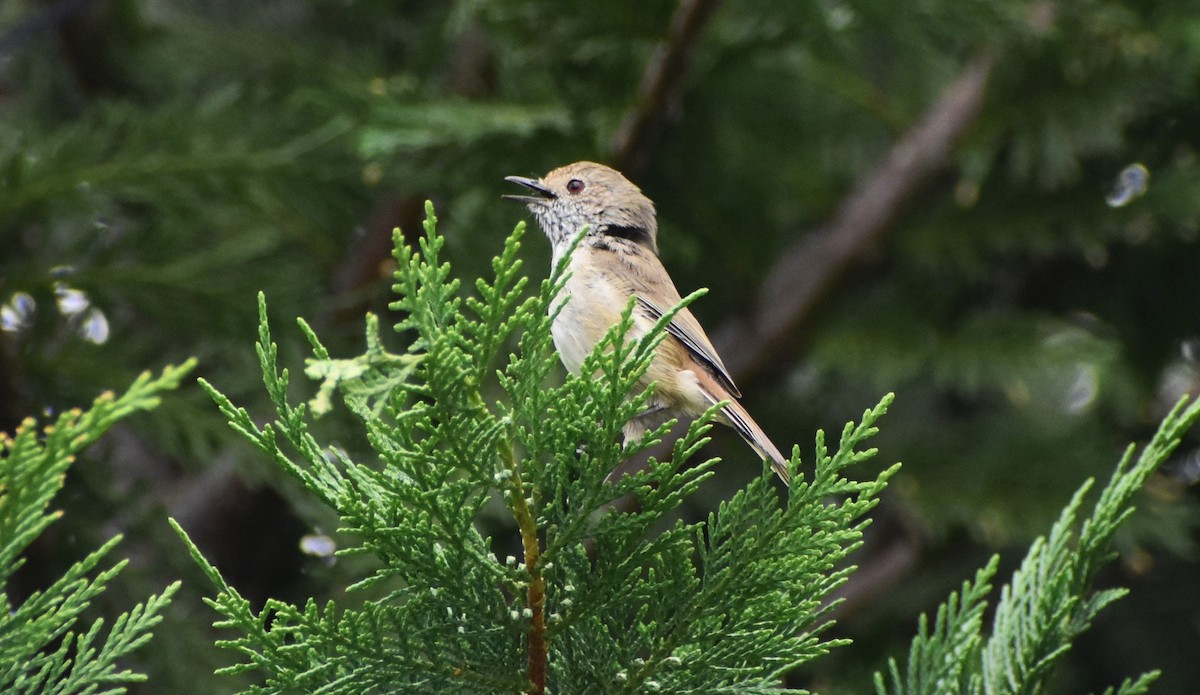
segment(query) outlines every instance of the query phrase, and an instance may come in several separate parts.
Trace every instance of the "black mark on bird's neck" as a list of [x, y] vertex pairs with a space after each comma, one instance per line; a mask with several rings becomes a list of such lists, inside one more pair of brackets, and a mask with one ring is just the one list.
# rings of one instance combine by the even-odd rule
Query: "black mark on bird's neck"
[[655, 250], [654, 240], [649, 230], [644, 227], [632, 226], [606, 225], [598, 229], [599, 234], [608, 237], [625, 240], [644, 247], [652, 251]]

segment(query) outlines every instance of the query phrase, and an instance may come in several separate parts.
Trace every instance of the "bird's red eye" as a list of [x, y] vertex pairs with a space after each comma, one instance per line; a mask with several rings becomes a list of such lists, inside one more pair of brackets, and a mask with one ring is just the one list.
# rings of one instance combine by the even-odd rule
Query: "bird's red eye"
[[585, 186], [584, 182], [578, 179], [571, 179], [566, 186], [568, 193], [576, 194], [584, 190]]

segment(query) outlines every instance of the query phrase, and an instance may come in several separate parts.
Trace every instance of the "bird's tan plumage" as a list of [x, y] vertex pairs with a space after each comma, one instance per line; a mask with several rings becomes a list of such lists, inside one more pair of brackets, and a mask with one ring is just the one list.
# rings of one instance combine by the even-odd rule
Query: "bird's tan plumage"
[[[541, 179], [507, 178], [530, 189], [535, 195], [505, 196], [526, 203], [552, 244], [555, 264], [584, 225], [590, 229], [571, 257], [561, 305], [551, 330], [555, 344], [565, 366], [575, 374], [597, 341], [617, 322], [631, 295], [637, 297], [632, 338], [646, 334], [663, 314], [682, 301], [679, 293], [657, 255], [657, 225], [654, 204], [620, 173], [596, 162], [578, 162], [554, 170]], [[625, 426], [625, 437], [632, 438], [675, 415], [697, 416], [718, 402], [729, 401], [720, 414], [720, 422], [734, 428], [764, 460], [768, 460], [784, 483], [788, 482], [787, 461], [737, 399], [741, 395], [699, 322], [686, 307], [675, 314], [643, 380], [643, 387], [656, 382], [650, 411]]]

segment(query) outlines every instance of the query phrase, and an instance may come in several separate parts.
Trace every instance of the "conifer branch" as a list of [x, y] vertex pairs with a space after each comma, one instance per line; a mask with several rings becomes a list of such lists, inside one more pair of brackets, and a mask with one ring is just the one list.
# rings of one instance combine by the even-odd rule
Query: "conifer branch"
[[[121, 396], [108, 391], [96, 399], [89, 410], [73, 409], [61, 414], [54, 423], [39, 430], [34, 419], [27, 419], [11, 437], [0, 432], [0, 589], [3, 610], [0, 614], [0, 689], [7, 693], [90, 693], [103, 687], [144, 680], [143, 675], [119, 667], [120, 660], [144, 644], [161, 618], [161, 612], [178, 588], [178, 581], [117, 618], [103, 637], [104, 619], [97, 619], [85, 631], [78, 628], [83, 613], [127, 564], [124, 560], [89, 577], [122, 538], [118, 533], [41, 590], [33, 592], [17, 605], [10, 604], [8, 583], [14, 571], [22, 565], [21, 555], [42, 532], [63, 515], [48, 508], [64, 483], [65, 473], [79, 452], [97, 439], [120, 418], [158, 406], [161, 392], [175, 388], [196, 363], [192, 359], [181, 366], [168, 366], [158, 378], [143, 372]], [[123, 692], [122, 686], [104, 692]]]
[[[891, 397], [844, 431], [835, 454], [818, 437], [815, 478], [807, 483], [799, 473], [786, 505], [768, 479], [769, 470], [705, 522], [669, 525], [685, 498], [707, 478], [716, 461], [686, 465], [704, 442], [715, 409], [694, 422], [666, 456], [636, 475], [610, 480], [609, 473], [624, 457], [655, 445], [669, 430], [669, 423], [624, 444], [622, 426], [644, 409], [650, 391], [634, 393], [665, 335], [665, 325], [697, 292], [667, 312], [654, 330], [631, 340], [632, 302], [575, 374], [556, 387], [546, 384], [555, 361], [549, 331], [566, 265], [562, 263], [529, 301], [517, 297], [525, 284], [511, 269], [519, 227], [494, 265], [495, 281], [474, 283], [476, 297], [460, 298], [431, 213], [419, 255], [397, 237], [396, 289], [411, 359], [385, 358], [369, 320], [367, 359], [334, 360], [307, 324], [300, 325], [315, 350], [308, 373], [340, 394], [352, 413], [362, 419], [380, 466], [319, 446], [308, 430], [309, 409], [287, 404], [287, 372], [279, 368], [262, 304], [258, 350], [265, 384], [277, 410], [277, 421], [260, 426], [210, 386], [213, 397], [233, 426], [341, 515], [343, 531], [362, 540], [339, 552], [375, 555], [380, 569], [352, 587], [377, 594], [358, 606], [296, 606], [272, 600], [257, 614], [190, 545], [219, 594], [209, 603], [223, 616], [218, 625], [240, 633], [223, 644], [246, 659], [223, 673], [262, 669], [271, 687], [339, 693], [360, 692], [588, 692], [608, 682], [618, 691], [758, 692], [776, 685], [782, 673], [844, 642], [824, 638], [830, 592], [850, 575], [843, 559], [860, 544], [864, 518], [896, 466], [862, 483], [843, 478], [844, 470], [875, 455], [862, 447]], [[502, 497], [521, 536], [524, 558], [499, 561], [476, 525], [487, 501]], [[522, 329], [521, 348], [497, 373], [504, 399], [496, 400], [480, 381], [510, 332]], [[637, 514], [615, 513], [604, 505], [626, 493], [642, 502]], [[277, 431], [302, 455], [295, 462], [280, 450]]]
[[[1182, 434], [1200, 421], [1200, 399], [1182, 399], [1164, 420], [1135, 463], [1133, 446], [1126, 451], [1105, 488], [1100, 492], [1090, 515], [1078, 524], [1080, 510], [1093, 481], [1086, 481], [1071, 498], [1048, 534], [1035, 540], [1023, 562], [1000, 592], [990, 635], [984, 637], [982, 616], [997, 564], [996, 558], [938, 608], [933, 631], [928, 631], [928, 619], [923, 614], [903, 673], [895, 659], [889, 661], [889, 679], [877, 672], [874, 684], [879, 695], [919, 695], [954, 691], [970, 695], [1041, 692], [1052, 670], [1102, 609], [1127, 593], [1123, 589], [1091, 590], [1099, 567], [1113, 559], [1111, 544], [1114, 533], [1133, 512], [1133, 498], [1151, 473], [1177, 448]], [[1134, 680], [1126, 680], [1115, 693], [1144, 693], [1158, 673], [1152, 671]]]

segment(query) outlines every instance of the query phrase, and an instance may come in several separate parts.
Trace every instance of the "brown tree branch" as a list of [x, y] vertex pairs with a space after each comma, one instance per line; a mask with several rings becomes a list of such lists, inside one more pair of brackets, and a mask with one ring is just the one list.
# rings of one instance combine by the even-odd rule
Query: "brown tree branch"
[[769, 364], [791, 362], [785, 355], [794, 344], [796, 336], [813, 315], [821, 300], [856, 260], [860, 260], [882, 240], [905, 205], [923, 189], [931, 176], [946, 166], [955, 144], [975, 119], [984, 98], [987, 81], [996, 59], [990, 52], [972, 61], [927, 112], [892, 148], [880, 166], [854, 186], [828, 224], [805, 237], [785, 251], [761, 284], [753, 312], [731, 318], [714, 331], [714, 342], [734, 378], [743, 383], [755, 380]]
[[[801, 330], [812, 318], [821, 301], [853, 265], [881, 242], [903, 209], [948, 162], [956, 143], [974, 122], [985, 96], [988, 78], [996, 62], [997, 54], [987, 53], [972, 61], [907, 133], [894, 146], [878, 168], [854, 186], [828, 224], [793, 245], [770, 270], [760, 288], [754, 312], [730, 318], [714, 332], [715, 342], [734, 378], [745, 384], [766, 373], [769, 365], [794, 361], [790, 353]], [[841, 618], [901, 579], [915, 564], [917, 542], [902, 531], [880, 540], [836, 594], [841, 600], [830, 617]]]
[[671, 19], [665, 39], [659, 45], [648, 62], [638, 89], [636, 101], [624, 117], [613, 139], [611, 160], [614, 167], [633, 178], [644, 168], [653, 145], [668, 118], [678, 111], [684, 83], [692, 62], [692, 57], [699, 37], [721, 0], [682, 0]]

